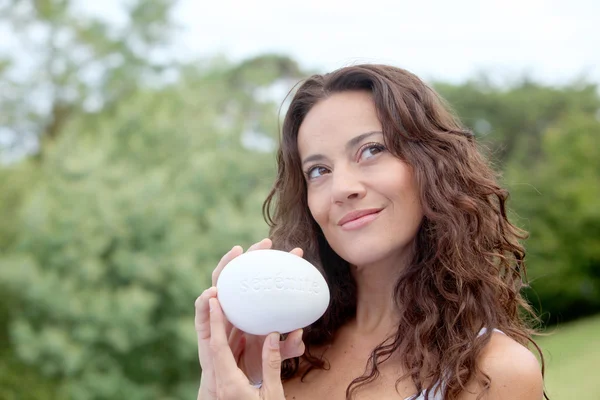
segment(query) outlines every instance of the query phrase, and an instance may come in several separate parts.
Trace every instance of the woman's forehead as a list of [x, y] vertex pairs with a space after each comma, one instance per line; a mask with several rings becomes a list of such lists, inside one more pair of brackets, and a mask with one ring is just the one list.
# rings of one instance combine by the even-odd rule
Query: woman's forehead
[[300, 126], [298, 134], [298, 148], [301, 154], [314, 148], [326, 145], [336, 146], [343, 145], [353, 138], [366, 132], [381, 131], [381, 127], [371, 95], [367, 92], [359, 91], [345, 92], [335, 94], [317, 103], [308, 113]]

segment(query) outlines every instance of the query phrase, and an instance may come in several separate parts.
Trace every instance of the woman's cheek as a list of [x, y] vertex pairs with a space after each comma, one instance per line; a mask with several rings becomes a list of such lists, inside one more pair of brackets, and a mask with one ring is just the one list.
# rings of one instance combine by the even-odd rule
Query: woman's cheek
[[316, 196], [314, 192], [309, 191], [307, 200], [309, 209], [314, 220], [322, 227], [323, 220], [322, 222], [323, 216], [323, 208], [319, 201], [318, 196]]

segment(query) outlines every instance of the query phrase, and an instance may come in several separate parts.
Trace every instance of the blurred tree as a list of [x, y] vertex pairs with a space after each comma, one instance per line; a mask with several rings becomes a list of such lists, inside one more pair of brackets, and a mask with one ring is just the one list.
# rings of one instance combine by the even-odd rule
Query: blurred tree
[[531, 235], [527, 243], [530, 273], [532, 287], [528, 294], [532, 304], [545, 314], [544, 319], [551, 323], [568, 320], [600, 312], [600, 208], [598, 202], [600, 194], [600, 120], [582, 112], [574, 112], [544, 131], [540, 145], [541, 155], [535, 163], [527, 168], [514, 164], [508, 166], [505, 179], [511, 187], [514, 208], [521, 222]]
[[[170, 64], [159, 53], [165, 48], [174, 29], [169, 13], [173, 4], [171, 0], [142, 0], [130, 2], [124, 7], [122, 24], [103, 19], [84, 11], [86, 3], [66, 0], [1, 0], [0, 5], [0, 29], [3, 33], [0, 52], [0, 160], [13, 162], [28, 153], [36, 153], [39, 159], [55, 141], [72, 119], [84, 113], [101, 110], [124, 99], [140, 86], [147, 86], [149, 82], [162, 82]], [[5, 255], [14, 247], [22, 228], [19, 209], [43, 173], [36, 164], [23, 159], [23, 162], [0, 168], [0, 254]], [[21, 359], [10, 352], [10, 348], [2, 346], [0, 359], [1, 381], [1, 398], [25, 398], [25, 392], [33, 398], [52, 398], [52, 384], [46, 386], [38, 370], [31, 370], [20, 364]], [[5, 291], [2, 301], [5, 311], [0, 319], [0, 336], [3, 344], [8, 343], [8, 322], [4, 316], [22, 311], [19, 296], [10, 299]], [[21, 383], [21, 391], [14, 391], [17, 383]]]
[[136, 91], [115, 106], [95, 112], [73, 114], [37, 167], [39, 178], [22, 198], [6, 253], [0, 257], [0, 281], [15, 305], [8, 314], [7, 328], [16, 357], [60, 384], [59, 389], [74, 399], [102, 399], [189, 398], [195, 394], [199, 376], [193, 320], [193, 301], [209, 283], [209, 276], [219, 258], [236, 242], [246, 246], [267, 234], [266, 224], [262, 221], [261, 204], [274, 178], [274, 160], [270, 156], [277, 130], [277, 105], [271, 92], [288, 79], [296, 80], [303, 74], [291, 59], [266, 55], [234, 65], [223, 60], [182, 68], [178, 83], [159, 88]]
[[555, 87], [539, 84], [526, 77], [512, 84], [500, 86], [492, 84], [485, 75], [458, 85], [437, 82], [435, 87], [456, 111], [467, 125], [475, 132], [479, 139], [489, 147], [491, 157], [501, 170], [510, 161], [526, 167], [535, 162], [541, 155], [542, 135], [547, 129], [573, 113], [578, 113], [594, 117], [600, 108], [600, 99], [598, 95], [598, 87], [594, 84], [583, 81], [560, 87]]
[[142, 84], [163, 83], [172, 63], [164, 56], [175, 26], [169, 14], [176, 0], [136, 0], [125, 3], [121, 22], [104, 20], [85, 11], [85, 3], [68, 0], [1, 0], [0, 5], [0, 28], [4, 28], [8, 35], [0, 50], [0, 108], [4, 111], [0, 116], [0, 144], [4, 142], [4, 158], [7, 150], [12, 154], [21, 154], [26, 151], [43, 155], [45, 150], [63, 130], [65, 124], [79, 112], [94, 111], [116, 104]]
[[504, 171], [504, 182], [510, 187], [514, 220], [531, 233], [526, 243], [529, 274], [532, 287], [527, 294], [532, 304], [542, 312], [547, 323], [554, 323], [600, 312], [600, 224], [598, 203], [600, 171], [600, 87], [590, 82], [578, 81], [563, 87], [550, 87], [535, 83], [528, 79], [503, 87], [492, 85], [489, 79], [480, 77], [460, 85], [437, 83], [436, 88], [445, 97], [488, 150], [499, 171]]

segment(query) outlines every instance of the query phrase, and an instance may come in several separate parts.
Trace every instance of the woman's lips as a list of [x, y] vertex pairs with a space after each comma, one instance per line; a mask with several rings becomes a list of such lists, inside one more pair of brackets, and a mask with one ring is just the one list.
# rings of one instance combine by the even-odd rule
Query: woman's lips
[[340, 223], [341, 228], [344, 230], [354, 230], [359, 229], [365, 226], [374, 220], [380, 215], [381, 209], [377, 210], [374, 210], [368, 213], [362, 213], [362, 215], [352, 219], [348, 218], [349, 220], [345, 222]]

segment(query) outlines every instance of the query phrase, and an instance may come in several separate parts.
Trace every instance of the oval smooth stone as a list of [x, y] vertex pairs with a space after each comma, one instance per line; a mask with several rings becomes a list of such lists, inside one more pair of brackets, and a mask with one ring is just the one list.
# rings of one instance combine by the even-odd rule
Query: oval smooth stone
[[228, 263], [219, 276], [217, 283], [217, 296], [226, 317], [235, 327], [249, 334], [266, 335], [273, 332], [286, 333], [308, 326], [320, 318], [328, 308], [330, 297], [329, 288], [324, 278], [317, 268], [306, 260], [290, 253], [277, 250], [256, 250], [242, 254]]

